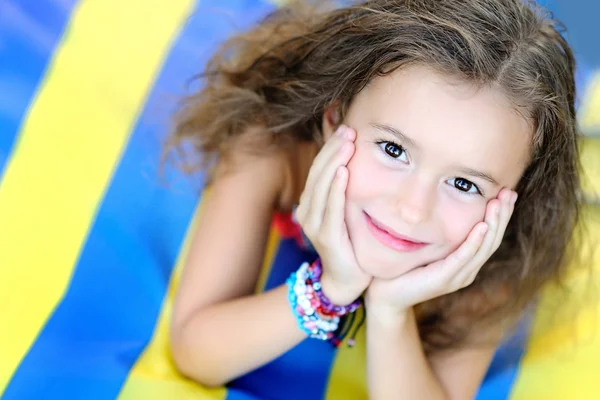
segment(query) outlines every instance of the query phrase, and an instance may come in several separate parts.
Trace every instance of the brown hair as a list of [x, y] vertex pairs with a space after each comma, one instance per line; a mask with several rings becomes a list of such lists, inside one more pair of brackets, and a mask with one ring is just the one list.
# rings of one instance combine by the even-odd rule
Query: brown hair
[[519, 200], [501, 246], [483, 268], [472, 286], [419, 306], [420, 330], [426, 350], [444, 349], [462, 343], [476, 323], [496, 323], [518, 315], [545, 283], [554, 278], [561, 278], [576, 253], [571, 239], [580, 214], [580, 192], [578, 140], [575, 109], [574, 58], [557, 22], [535, 3], [518, 0], [373, 0], [341, 8], [320, 9], [295, 2], [275, 11], [251, 30], [230, 39], [210, 61], [201, 77], [204, 85], [196, 94], [186, 98], [176, 120], [176, 128], [168, 149], [178, 148], [183, 142], [190, 142], [201, 157], [200, 167], [211, 167], [213, 161], [230, 149], [234, 140], [251, 127], [260, 126], [260, 133], [279, 148], [299, 141], [322, 140], [321, 121], [325, 108], [338, 103], [343, 117], [355, 95], [374, 78], [408, 65], [423, 64], [475, 86], [492, 86], [501, 89], [533, 127], [531, 161], [518, 185]]

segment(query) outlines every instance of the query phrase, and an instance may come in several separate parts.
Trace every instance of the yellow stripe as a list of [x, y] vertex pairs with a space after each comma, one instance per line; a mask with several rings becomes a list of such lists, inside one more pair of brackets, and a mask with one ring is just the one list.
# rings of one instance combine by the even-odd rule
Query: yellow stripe
[[258, 293], [263, 292], [268, 278], [272, 269], [275, 256], [279, 247], [280, 237], [275, 228], [270, 230], [265, 256], [258, 281], [256, 287], [256, 292]]
[[581, 110], [579, 117], [581, 126], [583, 131], [592, 133], [600, 131], [600, 72], [597, 72], [586, 89], [583, 98]]
[[0, 326], [0, 394], [4, 391], [12, 375], [66, 290], [82, 246], [111, 176], [171, 41], [191, 9], [191, 0], [154, 1], [142, 0], [87, 0], [76, 8], [62, 44], [57, 50], [37, 97], [24, 124], [0, 188]]
[[[526, 353], [521, 363], [519, 374], [513, 388], [511, 399], [518, 400], [530, 400], [597, 399], [600, 392], [600, 383], [598, 371], [598, 361], [600, 357], [600, 306], [597, 295], [600, 282], [600, 254], [596, 253], [591, 260], [591, 265], [584, 265], [580, 268], [573, 268], [567, 283], [568, 294], [561, 289], [554, 287], [547, 288], [541, 299], [540, 308], [535, 319], [531, 336]], [[585, 210], [585, 216], [590, 226], [590, 233], [595, 243], [591, 249], [598, 248], [597, 244], [600, 237], [600, 208], [592, 207]]]
[[368, 391], [366, 379], [367, 374], [366, 367], [366, 344], [365, 325], [363, 325], [356, 337], [356, 345], [352, 348], [348, 348], [347, 341], [341, 344], [335, 358], [331, 372], [326, 393], [326, 400], [336, 400], [340, 399], [349, 400], [360, 400], [368, 398]]
[[[193, 400], [224, 399], [227, 393], [225, 388], [210, 389], [202, 387], [198, 384], [184, 378], [177, 372], [171, 361], [169, 353], [169, 325], [173, 303], [181, 272], [189, 247], [189, 243], [195, 223], [188, 232], [177, 262], [164, 304], [152, 339], [150, 343], [131, 371], [119, 397], [120, 400], [131, 400], [157, 398], [164, 399]], [[258, 288], [262, 289], [278, 248], [279, 236], [272, 230], [270, 234]], [[199, 210], [196, 214], [201, 213], [201, 205]], [[194, 221], [197, 222], [198, 218], [194, 216]]]
[[591, 203], [600, 205], [600, 137], [594, 136], [586, 136], [582, 143], [581, 150], [582, 171], [583, 189], [586, 195], [586, 200]]

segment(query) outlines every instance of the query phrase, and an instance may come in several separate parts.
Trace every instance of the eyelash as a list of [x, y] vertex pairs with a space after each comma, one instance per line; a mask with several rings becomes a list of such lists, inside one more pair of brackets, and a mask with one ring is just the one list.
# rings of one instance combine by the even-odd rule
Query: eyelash
[[[464, 178], [456, 177], [449, 180], [450, 181], [454, 180], [455, 184], [451, 185], [460, 192], [469, 195], [478, 195], [484, 197], [483, 191], [474, 183]], [[406, 162], [398, 160], [398, 158], [391, 155], [386, 151], [386, 147], [391, 146], [398, 148], [401, 154], [406, 152], [404, 147], [392, 141], [380, 139], [375, 142], [378, 145], [382, 152], [390, 158], [406, 163]], [[461, 181], [465, 183], [471, 187], [469, 188], [474, 188], [476, 192], [472, 193], [460, 189], [456, 186], [456, 181]]]
[[476, 192], [472, 193], [458, 189], [454, 184], [453, 188], [454, 187], [461, 192], [468, 195], [478, 195], [484, 197], [483, 193], [479, 187], [474, 183], [464, 178], [456, 177], [458, 178], [453, 178], [448, 181], [452, 180], [456, 181], [460, 180], [466, 183], [476, 190]]
[[401, 154], [404, 153], [406, 154], [406, 151], [404, 147], [392, 141], [380, 139], [375, 142], [384, 153], [384, 154], [393, 159], [402, 162], [406, 163], [406, 162], [398, 160], [398, 158], [394, 157], [391, 155], [386, 151], [386, 147], [390, 145], [396, 147], [400, 150]]

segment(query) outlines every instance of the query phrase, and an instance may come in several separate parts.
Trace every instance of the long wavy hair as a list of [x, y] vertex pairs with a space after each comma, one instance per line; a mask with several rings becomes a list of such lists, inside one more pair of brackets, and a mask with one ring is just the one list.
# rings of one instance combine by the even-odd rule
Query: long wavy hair
[[574, 56], [562, 33], [563, 29], [549, 13], [534, 3], [521, 0], [372, 0], [340, 7], [324, 2], [292, 2], [276, 10], [250, 30], [229, 39], [212, 58], [199, 76], [202, 88], [183, 100], [167, 150], [191, 147], [196, 157], [185, 159], [187, 167], [212, 170], [215, 161], [230, 150], [237, 139], [251, 128], [279, 149], [303, 141], [323, 142], [321, 127], [324, 109], [334, 104], [338, 105], [342, 120], [352, 100], [374, 77], [382, 76], [409, 65], [424, 65], [476, 87], [490, 86], [502, 91], [533, 128], [530, 162], [516, 189], [520, 197], [501, 246], [483, 268], [472, 285], [460, 291], [432, 300], [417, 307], [421, 337], [427, 352], [459, 345], [481, 324], [494, 324], [515, 319], [548, 281], [562, 278], [577, 251], [571, 239], [580, 218], [579, 137], [575, 111]]

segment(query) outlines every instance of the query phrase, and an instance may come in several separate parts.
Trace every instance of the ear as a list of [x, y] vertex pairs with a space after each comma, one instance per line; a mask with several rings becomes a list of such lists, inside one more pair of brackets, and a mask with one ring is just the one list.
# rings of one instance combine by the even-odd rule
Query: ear
[[326, 140], [333, 135], [341, 123], [341, 120], [339, 108], [339, 102], [335, 102], [324, 110], [322, 121], [322, 130], [325, 141]]

